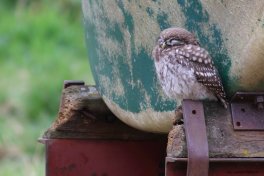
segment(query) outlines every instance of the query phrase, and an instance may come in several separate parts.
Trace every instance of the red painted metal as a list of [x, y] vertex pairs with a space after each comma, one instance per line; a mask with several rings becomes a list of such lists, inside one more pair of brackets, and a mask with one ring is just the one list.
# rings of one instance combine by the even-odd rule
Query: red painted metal
[[[88, 110], [95, 115], [94, 121], [85, 127], [82, 120], [77, 121], [70, 118], [73, 125], [69, 125], [63, 128], [60, 126], [55, 130], [57, 135], [52, 136], [52, 130], [45, 135], [45, 139], [39, 141], [44, 143], [46, 148], [46, 176], [164, 176], [166, 171], [166, 176], [185, 176], [187, 171], [187, 158], [174, 158], [166, 157], [167, 136], [156, 136], [154, 139], [152, 135], [133, 130], [117, 121], [119, 119], [107, 118], [105, 123], [105, 116], [109, 113], [101, 113], [104, 105], [97, 102]], [[264, 158], [209, 158], [209, 176], [264, 176]], [[204, 149], [205, 142], [199, 143], [195, 137], [196, 131], [201, 131], [201, 125], [190, 129], [197, 129], [192, 132], [192, 140], [188, 142], [188, 146], [192, 145], [191, 149], [199, 149], [195, 154], [199, 153], [200, 149]], [[202, 106], [198, 107], [195, 106], [183, 109], [185, 114], [188, 109], [190, 118], [200, 117], [203, 116]], [[83, 85], [83, 81], [66, 81], [63, 87], [68, 87], [74, 85]], [[263, 98], [258, 97], [255, 102], [259, 111], [263, 111]], [[64, 99], [62, 95], [62, 102], [59, 113], [64, 110]], [[62, 133], [66, 133], [61, 136], [65, 139], [52, 139], [52, 137], [56, 138]], [[191, 125], [196, 124], [194, 120], [198, 119], [192, 119]], [[250, 97], [243, 98], [252, 102]], [[75, 138], [82, 136], [87, 138], [79, 139]], [[189, 128], [187, 122], [185, 121], [186, 128]], [[106, 108], [103, 112], [110, 112]], [[102, 127], [105, 130], [97, 130]], [[196, 159], [196, 163], [201, 161]], [[199, 168], [193, 165], [195, 169]], [[190, 131], [185, 134], [190, 134]], [[83, 111], [81, 108], [79, 111]], [[196, 142], [196, 144], [191, 143]]]
[[164, 175], [166, 148], [166, 139], [151, 141], [137, 141], [115, 140], [98, 140], [58, 139], [49, 139], [45, 141], [46, 149], [46, 175], [49, 176], [160, 176]]

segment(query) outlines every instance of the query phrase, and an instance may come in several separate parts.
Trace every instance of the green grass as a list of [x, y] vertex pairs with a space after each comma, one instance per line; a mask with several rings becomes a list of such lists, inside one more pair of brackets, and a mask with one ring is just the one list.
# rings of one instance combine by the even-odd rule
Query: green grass
[[39, 176], [43, 175], [44, 176], [45, 170], [44, 150], [44, 146], [38, 143], [37, 144], [37, 140], [45, 128], [47, 128], [51, 120], [47, 118], [40, 120], [36, 123], [32, 123], [28, 121], [24, 120], [19, 120], [15, 118], [5, 119], [1, 117], [0, 123], [0, 127], [1, 131], [0, 140], [2, 145], [0, 145], [0, 176], [11, 176], [20, 175], [25, 176], [30, 175]]
[[83, 80], [90, 85], [94, 83], [91, 73], [87, 57], [84, 40], [84, 34], [81, 13], [81, 6], [80, 1], [73, 1], [69, 0], [59, 1], [53, 1], [46, 0], [42, 1], [31, 1], [23, 7], [16, 7], [11, 3], [5, 8], [0, 2], [0, 73], [1, 77], [0, 82], [0, 176], [27, 175], [44, 175], [44, 160], [43, 145], [36, 142], [38, 138], [49, 126], [54, 119], [58, 110], [60, 96], [63, 80], [68, 79], [74, 79]]

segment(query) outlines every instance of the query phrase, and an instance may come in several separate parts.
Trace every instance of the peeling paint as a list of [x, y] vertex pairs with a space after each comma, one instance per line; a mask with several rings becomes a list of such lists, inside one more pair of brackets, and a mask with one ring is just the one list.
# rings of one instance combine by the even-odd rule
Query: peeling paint
[[105, 96], [103, 96], [103, 98], [106, 104], [119, 119], [125, 123], [137, 129], [151, 132], [160, 133], [167, 133], [172, 127], [172, 118], [174, 114], [174, 111], [160, 112], [156, 111], [151, 108], [148, 108], [138, 113], [134, 113], [130, 111], [127, 111], [119, 107], [119, 105], [110, 100]]
[[124, 88], [121, 82], [121, 79], [119, 78], [115, 79], [113, 84], [109, 77], [104, 75], [100, 75], [99, 78], [101, 82], [103, 82], [106, 87], [107, 87], [104, 91], [104, 95], [110, 97], [113, 93], [114, 91], [115, 96], [118, 97], [124, 97]]
[[218, 1], [202, 0], [203, 6], [207, 11], [210, 15], [210, 21], [218, 24], [222, 31], [223, 36], [225, 44], [232, 62], [231, 68], [229, 74], [230, 84], [231, 85], [227, 87], [232, 90], [229, 92], [234, 92], [238, 90], [251, 91], [263, 90], [264, 86], [264, 73], [261, 68], [264, 68], [264, 54], [263, 50], [264, 46], [264, 30], [261, 23], [264, 19], [264, 1], [254, 0], [250, 1], [250, 3], [247, 1], [236, 0], [232, 1], [226, 0]]
[[160, 131], [164, 132], [169, 129], [173, 115], [171, 113], [180, 103], [165, 96], [160, 86], [157, 82], [153, 60], [151, 58], [151, 52], [158, 36], [162, 29], [172, 26], [184, 27], [196, 34], [202, 46], [209, 51], [222, 77], [224, 86], [227, 91], [229, 98], [237, 90], [263, 90], [264, 86], [264, 73], [262, 70], [264, 67], [264, 1], [254, 0], [250, 1], [238, 0], [231, 1], [227, 0], [218, 1], [204, 0], [139, 0], [135, 1], [127, 0], [101, 1], [95, 1], [83, 0], [83, 8], [86, 37], [87, 49], [93, 74], [99, 91], [105, 98], [110, 108], [123, 121], [137, 128], [152, 131]]
[[[134, 24], [134, 30], [133, 32], [135, 40], [135, 48], [137, 53], [143, 48], [149, 53], [151, 53], [156, 40], [158, 35], [165, 27], [176, 26], [182, 26], [184, 23], [184, 17], [181, 12], [179, 7], [174, 0], [166, 0], [154, 1], [148, 0], [130, 1], [126, 0], [122, 1], [124, 6], [124, 10], [128, 12], [132, 16]], [[170, 16], [166, 16], [166, 14], [170, 14]]]

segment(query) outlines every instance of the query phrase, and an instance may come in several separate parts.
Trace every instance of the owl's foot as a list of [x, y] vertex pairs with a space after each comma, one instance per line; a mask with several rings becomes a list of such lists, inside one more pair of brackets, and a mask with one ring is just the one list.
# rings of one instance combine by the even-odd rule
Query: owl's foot
[[180, 106], [176, 108], [175, 111], [175, 115], [173, 119], [173, 125], [182, 125], [183, 123], [183, 115], [182, 106]]

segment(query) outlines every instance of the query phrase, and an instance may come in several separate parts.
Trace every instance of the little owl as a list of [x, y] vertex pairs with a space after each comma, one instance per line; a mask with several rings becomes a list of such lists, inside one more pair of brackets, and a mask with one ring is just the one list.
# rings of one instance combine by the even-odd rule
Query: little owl
[[181, 28], [168, 28], [161, 32], [156, 45], [153, 50], [152, 55], [155, 61], [155, 66], [158, 79], [164, 92], [167, 96], [172, 98], [178, 101], [182, 101], [183, 99], [204, 100], [202, 99], [216, 100], [220, 100], [226, 109], [227, 107], [226, 96], [217, 69], [216, 69], [210, 56], [206, 50], [200, 47], [199, 43], [193, 34], [186, 30]]

